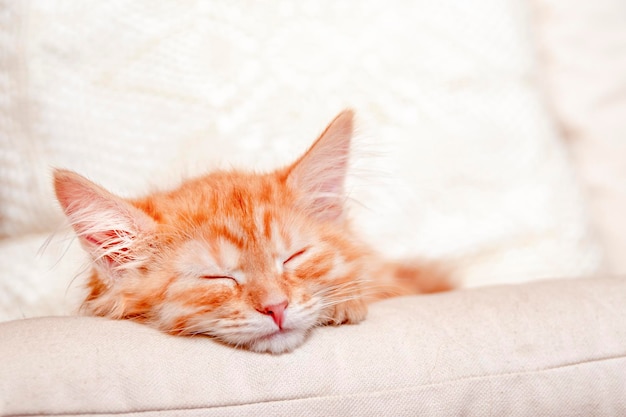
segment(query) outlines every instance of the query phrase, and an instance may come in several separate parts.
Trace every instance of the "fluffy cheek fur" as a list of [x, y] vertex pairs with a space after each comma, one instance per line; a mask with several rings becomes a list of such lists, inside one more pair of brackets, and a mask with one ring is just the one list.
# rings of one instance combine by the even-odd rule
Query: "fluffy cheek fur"
[[255, 277], [254, 273], [242, 274], [240, 283], [228, 278], [206, 279], [189, 276], [182, 276], [170, 283], [163, 301], [154, 311], [154, 324], [162, 330], [177, 335], [206, 334], [228, 344], [260, 352], [282, 353], [293, 349], [302, 343], [311, 329], [323, 324], [357, 323], [365, 317], [366, 310], [359, 281], [354, 279], [360, 273], [355, 265], [348, 265], [339, 249], [326, 247], [322, 250], [311, 249], [295, 266], [287, 268], [274, 278], [285, 285], [288, 301], [280, 329], [271, 317], [258, 311], [258, 297], [265, 292], [268, 280]]
[[[289, 351], [301, 344], [311, 329], [318, 325], [360, 322], [367, 315], [363, 298], [367, 255], [362, 248], [338, 234], [320, 230], [305, 232], [306, 227], [290, 224], [289, 233], [276, 233], [273, 241], [264, 242], [248, 254], [242, 249], [234, 250], [227, 241], [214, 241], [209, 245], [204, 237], [174, 242], [170, 239], [158, 243], [159, 254], [149, 258], [145, 265], [121, 271], [119, 277], [100, 279], [105, 275], [95, 273], [89, 283], [90, 293], [84, 306], [88, 313], [120, 319], [131, 319], [142, 322], [174, 335], [206, 334], [230, 345], [244, 347], [255, 351], [278, 353]], [[270, 316], [259, 311], [262, 299], [276, 289], [286, 296], [288, 302], [280, 328]], [[234, 274], [238, 279], [202, 277], [209, 271], [211, 275], [227, 275], [231, 268], [241, 267], [241, 260], [253, 258], [259, 256], [252, 264], [255, 268], [244, 268]], [[297, 248], [308, 247], [304, 253], [286, 264], [279, 261]], [[272, 248], [259, 255], [259, 248]]]
[[[187, 306], [183, 307], [165, 303], [159, 312], [161, 316], [160, 324], [168, 326], [162, 330], [177, 334], [206, 334], [230, 345], [241, 347], [260, 352], [280, 353], [292, 350], [303, 342], [309, 331], [318, 323], [320, 314], [320, 302], [313, 299], [303, 303], [301, 299], [293, 298], [285, 312], [281, 330], [278, 328], [271, 317], [260, 313], [234, 296], [226, 302], [212, 309], [208, 306], [194, 308]], [[181, 311], [186, 313], [181, 316]]]

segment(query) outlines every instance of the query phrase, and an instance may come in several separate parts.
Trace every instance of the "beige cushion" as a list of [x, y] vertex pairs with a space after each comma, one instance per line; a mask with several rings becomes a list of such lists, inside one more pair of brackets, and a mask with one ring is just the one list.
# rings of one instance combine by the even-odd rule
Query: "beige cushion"
[[383, 416], [445, 415], [450, 416], [614, 416], [626, 414], [626, 321], [623, 314], [626, 303], [626, 279], [595, 278], [482, 288], [439, 295], [393, 299], [372, 306], [368, 320], [359, 325], [317, 328], [305, 344], [291, 353], [278, 356], [236, 350], [203, 337], [183, 338], [168, 336], [138, 324], [94, 318], [42, 318], [0, 323], [0, 415], [100, 415], [185, 416]]

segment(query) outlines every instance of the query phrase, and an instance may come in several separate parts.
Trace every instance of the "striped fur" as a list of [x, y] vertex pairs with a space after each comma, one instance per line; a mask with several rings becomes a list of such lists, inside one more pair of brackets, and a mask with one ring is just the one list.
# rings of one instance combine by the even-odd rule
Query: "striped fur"
[[90, 314], [118, 319], [135, 320], [176, 335], [207, 334], [228, 344], [262, 352], [282, 353], [291, 350], [303, 342], [310, 330], [316, 326], [328, 324], [357, 323], [366, 318], [367, 302], [396, 295], [447, 290], [450, 286], [443, 276], [430, 269], [418, 265], [384, 262], [353, 233], [345, 216], [343, 187], [348, 165], [353, 116], [351, 111], [344, 111], [332, 122], [308, 151], [291, 166], [264, 174], [235, 171], [219, 171], [184, 182], [178, 189], [155, 193], [137, 200], [124, 200], [70, 171], [55, 171], [55, 187], [58, 199], [83, 246], [90, 254], [94, 262], [83, 310]]

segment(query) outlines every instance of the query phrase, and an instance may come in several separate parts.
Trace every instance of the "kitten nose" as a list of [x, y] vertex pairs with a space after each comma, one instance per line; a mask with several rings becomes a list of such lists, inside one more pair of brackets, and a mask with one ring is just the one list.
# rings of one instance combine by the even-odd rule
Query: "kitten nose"
[[263, 314], [270, 316], [281, 330], [284, 317], [284, 312], [288, 304], [286, 300], [278, 304], [269, 305], [262, 307], [259, 311]]

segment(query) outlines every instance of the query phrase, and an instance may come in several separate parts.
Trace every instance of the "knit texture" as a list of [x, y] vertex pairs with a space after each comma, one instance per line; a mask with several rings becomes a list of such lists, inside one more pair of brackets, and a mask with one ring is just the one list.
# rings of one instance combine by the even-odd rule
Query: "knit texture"
[[61, 231], [41, 256], [36, 254], [43, 241], [64, 222], [51, 188], [51, 167], [71, 168], [123, 196], [137, 196], [215, 167], [235, 166], [262, 169], [285, 163], [304, 150], [336, 112], [347, 106], [357, 110], [361, 135], [356, 141], [355, 173], [349, 184], [354, 222], [366, 238], [387, 255], [398, 257], [416, 255], [443, 260], [454, 267], [454, 275], [467, 286], [562, 276], [582, 276], [599, 270], [603, 256], [591, 238], [578, 187], [562, 145], [541, 100], [524, 4], [518, 0], [366, 1], [357, 3], [324, 1], [229, 2], [75, 1], [0, 1], [0, 82], [3, 90], [0, 106], [0, 318], [66, 313], [66, 289], [80, 286], [81, 279], [70, 282], [84, 267], [85, 257], [75, 245], [63, 256], [71, 235]]

